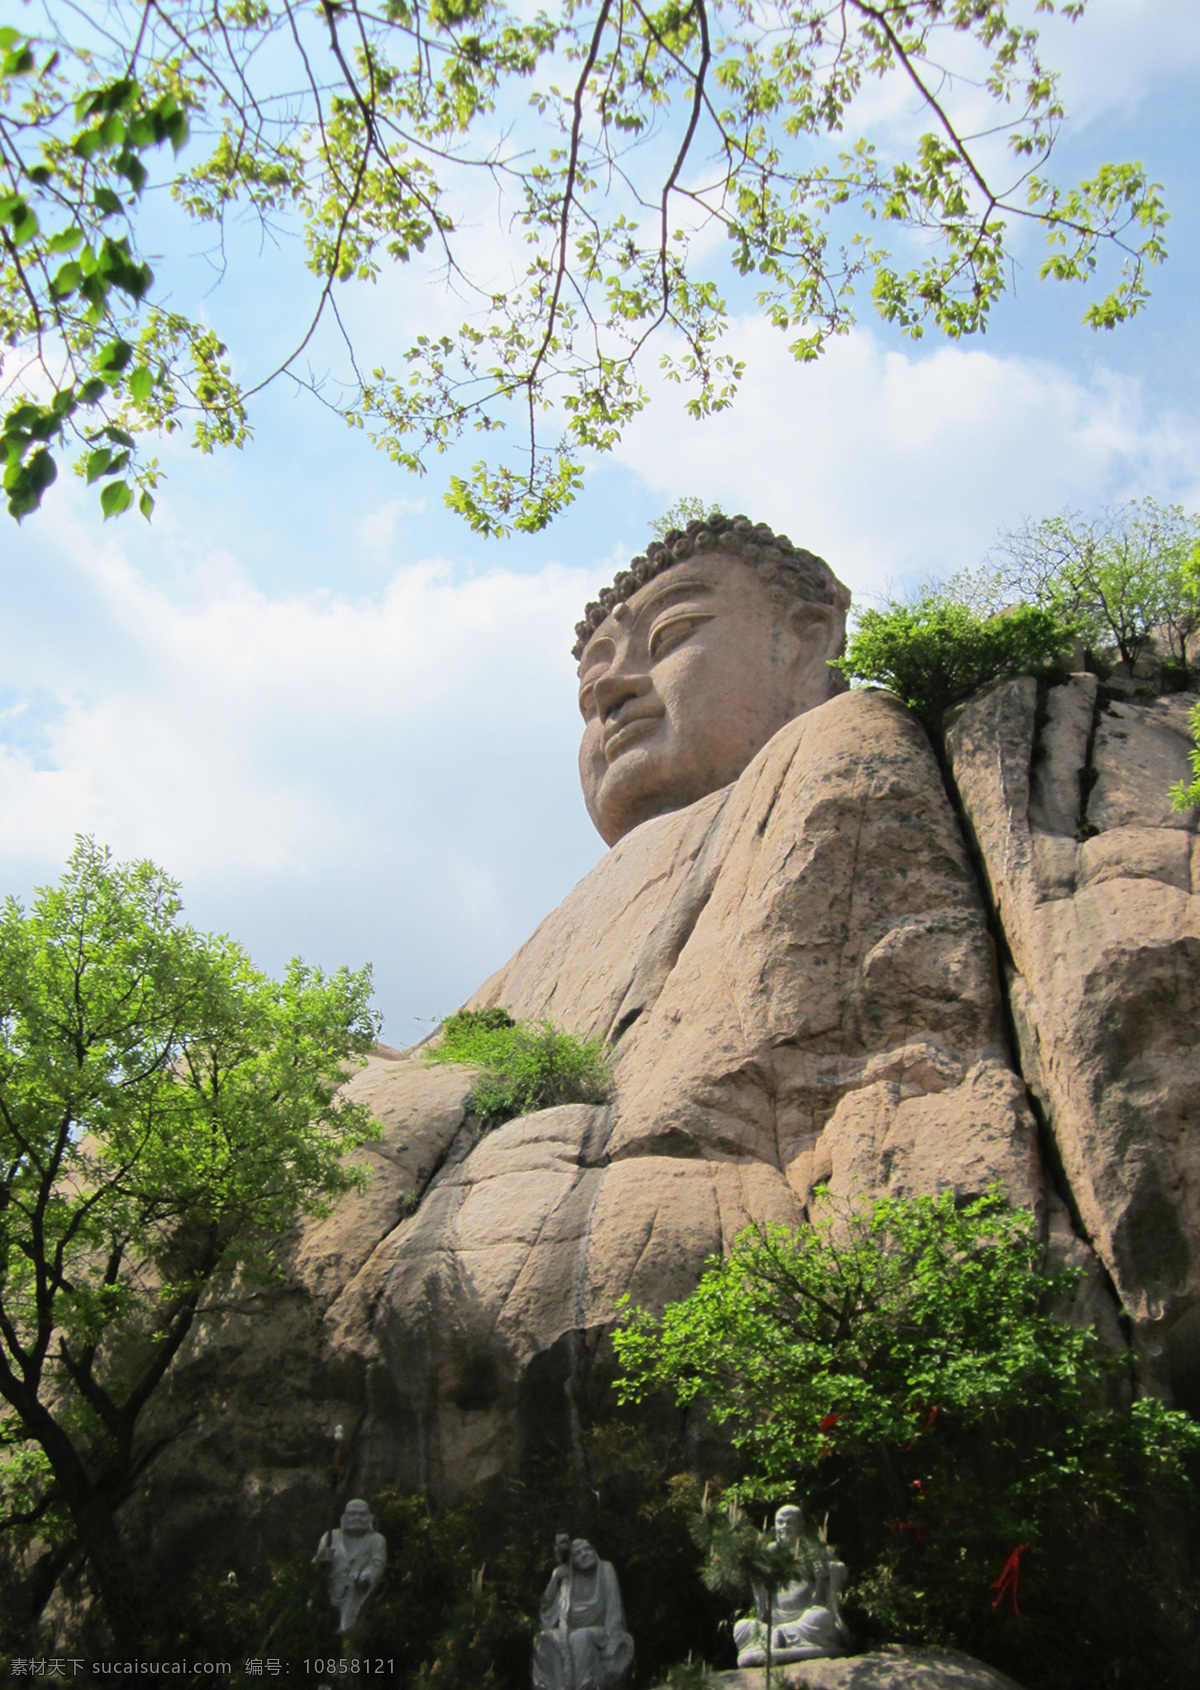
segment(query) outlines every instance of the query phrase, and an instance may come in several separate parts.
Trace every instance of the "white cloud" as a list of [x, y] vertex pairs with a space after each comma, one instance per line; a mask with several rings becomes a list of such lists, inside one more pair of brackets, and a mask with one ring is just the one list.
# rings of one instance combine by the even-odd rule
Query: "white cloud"
[[390, 549], [395, 538], [397, 525], [401, 517], [407, 515], [420, 516], [426, 509], [425, 497], [393, 499], [366, 515], [358, 525], [356, 532], [359, 539], [364, 545], [374, 551], [384, 552]]
[[276, 968], [296, 950], [325, 963], [374, 959], [393, 1038], [413, 1037], [412, 1014], [443, 1012], [504, 958], [601, 852], [576, 791], [574, 693], [569, 634], [589, 582], [584, 572], [553, 565], [527, 576], [503, 569], [458, 581], [448, 564], [428, 561], [398, 570], [381, 593], [355, 600], [328, 593], [272, 598], [217, 569], [210, 592], [172, 596], [129, 566], [118, 541], [59, 515], [53, 553], [66, 591], [87, 599], [84, 633], [14, 617], [0, 640], [4, 666], [17, 694], [0, 714], [0, 871], [7, 889], [55, 876], [76, 832], [90, 832], [123, 857], [149, 855], [182, 880], [191, 919], [236, 932], [264, 965]]
[[860, 329], [834, 343], [818, 365], [794, 364], [779, 333], [757, 319], [737, 323], [728, 348], [748, 364], [744, 388], [735, 408], [696, 425], [685, 416], [676, 391], [664, 386], [651, 412], [638, 420], [619, 449], [620, 458], [666, 496], [699, 491], [787, 531], [795, 541], [823, 553], [857, 593], [875, 592], [891, 580], [945, 571], [978, 561], [999, 527], [1060, 509], [1147, 494], [1196, 504], [1200, 499], [1200, 426], [1144, 406], [1136, 383], [1101, 372], [1088, 383], [1047, 362], [950, 347], [911, 353], [887, 351], [872, 333]]
[[1037, 20], [1048, 63], [1062, 72], [1062, 89], [1070, 118], [1092, 124], [1114, 115], [1132, 118], [1152, 96], [1194, 75], [1200, 67], [1200, 10], [1193, 0], [1090, 0], [1085, 13], [1076, 24], [1061, 15]]

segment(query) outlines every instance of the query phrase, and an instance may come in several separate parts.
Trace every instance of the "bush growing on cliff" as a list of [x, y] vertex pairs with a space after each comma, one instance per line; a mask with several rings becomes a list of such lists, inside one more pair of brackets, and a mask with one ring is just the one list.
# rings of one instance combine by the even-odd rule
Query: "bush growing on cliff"
[[[1129, 669], [1156, 643], [1166, 648], [1159, 654], [1175, 664], [1185, 678], [1196, 653], [1188, 646], [1200, 627], [1200, 586], [1188, 564], [1200, 542], [1200, 517], [1188, 517], [1181, 506], [1161, 506], [1149, 498], [1108, 508], [1092, 519], [1071, 511], [1001, 534], [991, 564], [975, 575], [973, 589], [989, 594], [994, 608], [1020, 601], [1055, 610], [1072, 622], [1086, 646], [1095, 652], [1109, 651]], [[960, 595], [967, 578], [958, 576], [946, 589]]]
[[[1178, 811], [1200, 806], [1200, 702], [1193, 709], [1191, 717], [1191, 728], [1196, 744], [1191, 754], [1194, 777], [1190, 784], [1182, 782], [1172, 792], [1174, 806]], [[1185, 566], [1185, 574], [1198, 600], [1200, 600], [1200, 539], [1194, 549]]]
[[441, 1024], [438, 1041], [425, 1053], [430, 1061], [478, 1067], [481, 1071], [470, 1094], [469, 1107], [491, 1125], [561, 1103], [603, 1103], [611, 1093], [612, 1077], [601, 1040], [581, 1039], [555, 1028], [550, 1021], [517, 1022], [502, 1007], [478, 1011], [459, 1011]]
[[1048, 669], [1072, 643], [1073, 624], [1056, 609], [1024, 604], [1007, 613], [985, 615], [953, 597], [947, 589], [929, 588], [910, 604], [892, 604], [885, 610], [869, 609], [862, 614], [849, 640], [846, 656], [837, 663], [849, 679], [886, 687], [898, 694], [928, 725], [936, 726], [945, 710], [993, 680]]

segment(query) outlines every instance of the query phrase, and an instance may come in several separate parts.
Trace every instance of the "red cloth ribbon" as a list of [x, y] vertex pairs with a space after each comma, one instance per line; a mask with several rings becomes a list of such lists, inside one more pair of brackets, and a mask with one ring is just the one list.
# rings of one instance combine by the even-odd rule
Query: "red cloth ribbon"
[[841, 1417], [839, 1413], [830, 1413], [819, 1420], [819, 1430], [826, 1432], [832, 1429], [840, 1421]]
[[1019, 1619], [1021, 1615], [1019, 1604], [1020, 1556], [1029, 1546], [1025, 1543], [1019, 1543], [1009, 1555], [996, 1579], [989, 1586], [997, 1592], [992, 1604], [994, 1609], [998, 1607], [1006, 1594], [1010, 1597], [1014, 1615]]

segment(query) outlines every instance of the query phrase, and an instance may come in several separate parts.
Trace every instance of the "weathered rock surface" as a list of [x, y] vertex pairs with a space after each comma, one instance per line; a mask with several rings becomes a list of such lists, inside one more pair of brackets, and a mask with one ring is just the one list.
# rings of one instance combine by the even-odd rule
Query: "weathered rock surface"
[[[1013, 1679], [969, 1656], [954, 1650], [913, 1648], [896, 1645], [866, 1654], [831, 1660], [817, 1660], [774, 1669], [773, 1682], [783, 1690], [1020, 1690]], [[766, 1690], [765, 1668], [738, 1669], [713, 1675], [713, 1683], [729, 1690]]]
[[1200, 1043], [1200, 866], [1195, 815], [1171, 811], [1169, 789], [1188, 772], [1190, 696], [1144, 701], [1108, 698], [1092, 676], [1077, 676], [1048, 694], [1048, 717], [1039, 734], [1037, 685], [1026, 678], [1006, 683], [963, 706], [947, 735], [948, 756], [1011, 958], [1009, 992], [1024, 1075], [1040, 1102], [1075, 1212], [1138, 1328], [1150, 1375], [1172, 1376], [1177, 1395], [1200, 1407], [1197, 1336], [1200, 1331]]
[[[614, 1038], [615, 1097], [609, 1106], [565, 1106], [511, 1122], [483, 1137], [465, 1109], [471, 1074], [381, 1052], [349, 1085], [385, 1125], [383, 1141], [365, 1151], [373, 1184], [299, 1232], [289, 1282], [262, 1313], [214, 1316], [174, 1372], [174, 1402], [187, 1402], [198, 1379], [222, 1381], [203, 1464], [210, 1508], [221, 1507], [217, 1450], [237, 1447], [238, 1493], [315, 1495], [335, 1420], [347, 1425], [357, 1491], [399, 1482], [453, 1499], [535, 1446], [569, 1448], [573, 1434], [571, 1381], [610, 1323], [620, 1293], [654, 1306], [687, 1293], [705, 1263], [752, 1220], [799, 1222], [821, 1189], [844, 1198], [1005, 1185], [1016, 1201], [1048, 1214], [1033, 1118], [1006, 1048], [1000, 982], [982, 899], [933, 754], [921, 728], [889, 694], [860, 692], [842, 696], [786, 725], [732, 787], [636, 828], [609, 853], [472, 1002], [550, 1018], [573, 1033]], [[179, 1483], [190, 1487], [195, 1427], [176, 1446]], [[277, 1378], [295, 1380], [295, 1393], [281, 1403]]]
[[[1163, 796], [1184, 768], [1187, 701], [1100, 703], [1093, 677], [1078, 676], [1040, 702], [1034, 682], [1013, 681], [969, 703], [948, 732], [948, 758], [1002, 936], [1020, 1061], [1007, 1044], [1007, 1007], [976, 869], [925, 732], [889, 694], [851, 692], [787, 724], [732, 786], [629, 832], [473, 1000], [612, 1041], [616, 1088], [611, 1104], [547, 1109], [483, 1135], [466, 1108], [471, 1074], [381, 1051], [349, 1085], [385, 1123], [370, 1188], [298, 1232], [288, 1282], [255, 1314], [235, 1306], [205, 1320], [146, 1431], [176, 1439], [156, 1460], [150, 1485], [188, 1527], [252, 1505], [266, 1543], [279, 1544], [290, 1499], [306, 1518], [321, 1492], [332, 1423], [347, 1425], [355, 1490], [400, 1482], [449, 1501], [538, 1448], [569, 1450], [576, 1434], [574, 1384], [609, 1327], [618, 1295], [657, 1306], [690, 1290], [705, 1263], [753, 1219], [799, 1223], [825, 1190], [843, 1198], [1001, 1185], [1042, 1217], [1058, 1254], [1089, 1271], [1083, 1307], [1116, 1333], [1110, 1278], [1142, 1331], [1149, 1359], [1166, 1341], [1177, 1392], [1200, 1384], [1199, 1141], [1189, 1130], [1200, 1068], [1193, 1028], [1200, 995], [1196, 833]], [[1026, 1079], [1045, 1113], [1051, 1166], [1044, 1170]], [[179, 1406], [204, 1398], [203, 1423], [182, 1424]]]
[[[502, 1003], [520, 1017], [550, 1016], [574, 1033], [615, 1038], [616, 1097], [609, 1107], [566, 1106], [506, 1124], [437, 1178], [415, 1213], [387, 1231], [328, 1311], [325, 1327], [344, 1371], [363, 1366], [366, 1407], [357, 1442], [362, 1487], [399, 1479], [450, 1497], [517, 1459], [531, 1435], [569, 1444], [572, 1358], [610, 1326], [617, 1295], [658, 1306], [692, 1288], [708, 1255], [724, 1250], [751, 1220], [800, 1221], [816, 1186], [843, 1197], [1005, 1185], [1021, 1204], [1043, 1204], [1034, 1122], [1005, 1050], [997, 970], [982, 905], [926, 736], [892, 697], [857, 692], [790, 722], [729, 789], [639, 827], [617, 845], [472, 1003]], [[374, 1080], [414, 1122], [408, 1161], [429, 1164], [452, 1131], [404, 1103], [423, 1070], [410, 1062]], [[317, 1253], [307, 1238], [301, 1254], [315, 1276]]]

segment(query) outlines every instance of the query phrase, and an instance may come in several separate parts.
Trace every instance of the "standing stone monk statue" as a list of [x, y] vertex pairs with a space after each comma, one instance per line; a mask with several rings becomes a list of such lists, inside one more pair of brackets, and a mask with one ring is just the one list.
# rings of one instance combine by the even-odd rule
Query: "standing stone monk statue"
[[621, 1293], [654, 1307], [691, 1291], [706, 1261], [753, 1221], [798, 1225], [827, 1192], [842, 1197], [958, 1189], [969, 1195], [999, 1180], [1025, 1206], [1043, 1205], [1034, 1122], [1007, 1054], [995, 955], [962, 835], [924, 730], [891, 694], [849, 690], [833, 662], [843, 648], [848, 594], [825, 563], [764, 526], [740, 518], [694, 523], [646, 549], [588, 609], [577, 631], [583, 798], [610, 851], [467, 1006], [497, 1007], [608, 1043], [616, 1086], [609, 1104], [567, 1104], [511, 1121], [483, 1136], [464, 1112], [469, 1073], [381, 1055], [349, 1087], [385, 1124], [370, 1191], [306, 1234], [299, 1266], [331, 1301], [325, 1323], [342, 1379], [360, 1368], [359, 1483], [419, 1485], [448, 1500], [536, 1451], [573, 1448], [571, 1381], [599, 1354]]
[[329, 1597], [339, 1616], [339, 1633], [344, 1635], [352, 1630], [361, 1615], [362, 1610], [378, 1584], [386, 1564], [386, 1539], [374, 1530], [369, 1505], [359, 1498], [345, 1504], [340, 1527], [324, 1533], [313, 1560], [329, 1565]]

